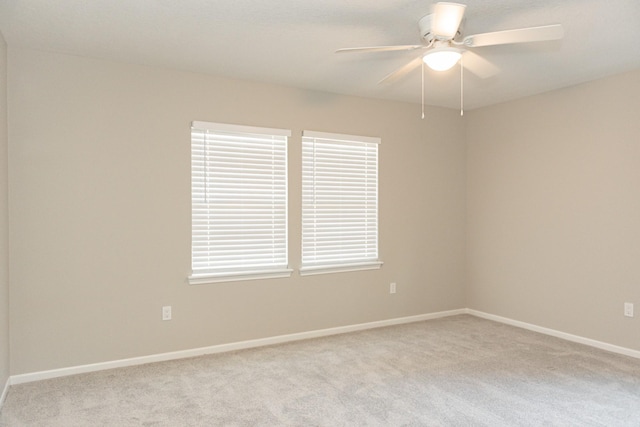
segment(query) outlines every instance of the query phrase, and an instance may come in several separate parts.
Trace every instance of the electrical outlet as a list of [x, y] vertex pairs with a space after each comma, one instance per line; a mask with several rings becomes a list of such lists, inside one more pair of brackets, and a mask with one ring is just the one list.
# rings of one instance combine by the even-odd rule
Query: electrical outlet
[[396, 284], [397, 283], [394, 282], [390, 283], [389, 293], [391, 294], [395, 294], [396, 292]]
[[173, 319], [172, 318], [172, 311], [171, 306], [163, 306], [162, 309], [162, 320], [164, 321]]
[[634, 317], [634, 304], [632, 303], [625, 302], [624, 305], [624, 316], [629, 317]]

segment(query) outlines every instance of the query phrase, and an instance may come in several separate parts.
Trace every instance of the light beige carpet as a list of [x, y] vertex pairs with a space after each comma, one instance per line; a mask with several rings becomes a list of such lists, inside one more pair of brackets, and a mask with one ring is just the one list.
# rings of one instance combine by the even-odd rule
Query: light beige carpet
[[1, 426], [400, 426], [640, 426], [640, 360], [607, 352], [467, 315], [440, 319], [261, 348], [99, 372], [12, 386], [0, 417]]

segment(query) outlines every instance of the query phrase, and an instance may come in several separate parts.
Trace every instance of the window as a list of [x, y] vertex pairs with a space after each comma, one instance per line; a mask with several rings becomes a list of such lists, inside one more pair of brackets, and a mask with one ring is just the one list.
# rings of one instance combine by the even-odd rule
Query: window
[[292, 273], [288, 266], [287, 235], [287, 141], [291, 131], [286, 130], [262, 128], [203, 122], [193, 122], [191, 135], [192, 147], [192, 273], [189, 279], [190, 284], [257, 278], [288, 277]]
[[304, 131], [302, 141], [302, 178], [302, 266], [300, 271], [302, 275], [328, 272], [378, 268], [382, 265], [378, 258], [378, 152], [379, 138], [343, 135]]

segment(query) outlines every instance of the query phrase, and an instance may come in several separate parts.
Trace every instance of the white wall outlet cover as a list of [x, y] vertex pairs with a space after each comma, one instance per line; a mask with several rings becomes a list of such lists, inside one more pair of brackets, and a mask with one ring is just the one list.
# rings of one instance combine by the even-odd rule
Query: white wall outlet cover
[[634, 307], [633, 303], [624, 303], [624, 315], [628, 317], [634, 317]]

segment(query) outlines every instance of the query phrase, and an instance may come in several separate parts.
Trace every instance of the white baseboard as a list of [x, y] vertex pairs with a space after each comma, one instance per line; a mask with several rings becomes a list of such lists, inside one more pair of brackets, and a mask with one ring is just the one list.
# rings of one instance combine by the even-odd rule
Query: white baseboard
[[482, 318], [495, 321], [529, 330], [551, 336], [597, 348], [611, 352], [620, 354], [640, 359], [640, 351], [634, 350], [579, 336], [523, 322], [470, 309], [465, 309], [466, 313]]
[[10, 376], [0, 397], [0, 408], [8, 391], [9, 385], [13, 385], [54, 378], [97, 371], [198, 356], [266, 346], [283, 343], [346, 333], [389, 326], [416, 322], [463, 314], [467, 314], [571, 341], [640, 359], [640, 351], [630, 349], [574, 335], [503, 317], [494, 315], [471, 309], [459, 309], [399, 318], [298, 333], [211, 346], [125, 359], [37, 372]]
[[412, 316], [338, 327], [251, 340], [186, 350], [118, 360], [57, 369], [10, 376], [10, 384], [14, 385], [19, 384], [71, 375], [144, 364], [218, 353], [258, 347], [346, 333], [382, 327], [416, 322], [467, 313], [466, 308], [420, 315]]
[[0, 410], [1, 410], [6, 398], [11, 382], [11, 377], [8, 377], [5, 384], [1, 394], [0, 395]]

